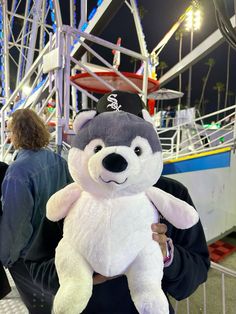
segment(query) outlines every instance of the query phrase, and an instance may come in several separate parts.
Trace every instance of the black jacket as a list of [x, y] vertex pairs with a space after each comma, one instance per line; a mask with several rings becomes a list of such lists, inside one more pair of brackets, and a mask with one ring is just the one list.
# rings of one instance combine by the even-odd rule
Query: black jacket
[[[175, 249], [174, 258], [172, 264], [168, 267], [164, 269], [164, 276], [162, 282], [164, 291], [178, 300], [184, 299], [193, 293], [199, 285], [207, 280], [207, 274], [210, 264], [208, 250], [202, 226], [200, 220], [196, 225], [189, 229], [185, 230], [179, 230], [163, 219], [160, 220], [167, 225], [168, 229], [167, 235], [172, 239]], [[33, 278], [44, 290], [55, 294], [59, 286], [58, 279], [55, 269], [54, 262], [55, 249], [62, 236], [63, 222], [54, 223], [49, 221], [45, 218], [41, 226], [38, 236], [29, 251], [25, 261], [28, 268]], [[125, 276], [123, 276], [98, 285], [94, 286], [92, 296], [87, 307], [83, 313], [90, 314], [132, 314], [137, 312], [130, 297], [127, 281]], [[161, 177], [157, 183], [156, 186], [173, 195], [193, 205], [192, 201], [186, 188], [181, 183], [169, 178]], [[170, 307], [170, 314], [174, 310]]]
[[[11, 290], [10, 285], [8, 281], [8, 279], [2, 264], [0, 261], [0, 299], [1, 299], [7, 295]], [[5, 175], [8, 166], [6, 163], [2, 162], [0, 162], [0, 199], [2, 194], [1, 189], [1, 185]], [[2, 205], [0, 200], [0, 215], [2, 215]]]

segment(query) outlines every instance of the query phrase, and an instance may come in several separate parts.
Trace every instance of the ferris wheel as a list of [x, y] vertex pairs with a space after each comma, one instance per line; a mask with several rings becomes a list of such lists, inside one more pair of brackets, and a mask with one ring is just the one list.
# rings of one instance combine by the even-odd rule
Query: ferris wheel
[[[102, 0], [94, 1], [94, 7], [88, 9], [87, 0], [80, 0], [78, 9], [78, 1], [72, 0], [68, 1], [69, 13], [69, 25], [65, 25], [61, 13], [63, 9], [59, 0], [0, 0], [0, 47], [1, 51], [0, 64], [0, 97], [1, 109], [0, 113], [1, 119], [1, 154], [6, 141], [4, 132], [6, 119], [12, 111], [18, 109], [22, 104], [22, 108], [32, 106], [34, 110], [40, 101], [40, 107], [37, 113], [42, 114], [44, 106], [53, 98], [56, 102], [57, 130], [56, 142], [60, 144], [62, 140], [61, 131], [62, 125], [68, 128], [69, 114], [68, 108], [70, 100], [68, 94], [72, 94], [75, 103], [74, 91], [77, 83], [71, 82], [72, 86], [68, 87], [71, 75], [77, 71], [90, 72], [82, 60], [87, 51], [94, 53], [107, 67], [114, 68], [105, 59], [98, 56], [89, 46], [98, 43], [110, 48], [112, 52], [119, 50], [123, 53], [133, 54], [131, 51], [117, 45], [101, 40], [97, 37], [105, 26], [124, 3], [128, 3], [131, 12], [134, 8], [137, 14], [136, 1], [132, 0], [127, 1], [123, 0]], [[141, 54], [133, 53], [138, 58], [147, 60], [147, 53], [144, 42], [140, 45], [144, 48]], [[82, 87], [78, 87], [80, 93], [84, 93], [95, 101], [98, 100]], [[105, 82], [106, 87], [113, 91], [114, 87]], [[119, 75], [129, 81], [123, 74], [119, 74], [118, 70], [114, 69]], [[137, 87], [131, 80], [130, 85]], [[76, 16], [80, 10], [79, 18]], [[144, 50], [146, 55], [142, 56]], [[140, 88], [136, 90], [143, 92]], [[97, 77], [100, 81], [104, 80]]]
[[2, 0], [0, 6], [0, 12], [1, 20], [0, 25], [1, 39], [0, 37], [1, 57], [0, 61], [1, 67], [1, 94], [3, 104], [10, 96], [10, 95], [28, 71], [39, 53], [45, 46], [49, 39], [49, 34], [56, 31], [57, 24], [55, 12], [56, 8], [52, 0], [11, 0], [13, 1]]
[[[63, 24], [61, 4], [59, 0], [0, 0], [0, 47], [1, 51], [0, 64], [1, 81], [0, 90], [0, 99], [3, 104], [7, 101], [22, 79], [29, 71], [31, 66], [45, 46], [49, 44], [50, 39], [50, 35], [54, 34]], [[110, 1], [112, 0], [98, 0], [92, 8], [88, 12], [87, 0], [75, 1], [77, 0], [69, 0], [67, 4], [69, 8], [69, 25], [92, 34], [98, 34], [102, 24], [105, 25], [105, 20], [112, 17], [125, 0]], [[78, 17], [78, 11], [80, 16]]]

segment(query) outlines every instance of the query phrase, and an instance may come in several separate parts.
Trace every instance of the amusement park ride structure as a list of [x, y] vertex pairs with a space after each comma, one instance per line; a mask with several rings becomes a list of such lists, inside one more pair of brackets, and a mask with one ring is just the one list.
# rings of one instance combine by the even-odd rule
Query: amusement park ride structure
[[[82, 108], [86, 108], [88, 98], [95, 102], [99, 100], [93, 92], [100, 93], [120, 88], [139, 93], [145, 102], [150, 94], [165, 84], [188, 67], [201, 58], [223, 40], [222, 34], [218, 30], [214, 33], [188, 55], [177, 65], [165, 74], [157, 81], [155, 75], [158, 64], [158, 55], [183, 21], [191, 8], [197, 5], [196, 0], [190, 5], [151, 53], [148, 52], [139, 16], [136, 0], [115, 0], [98, 0], [96, 5], [91, 11], [87, 13], [87, 0], [80, 0], [80, 22], [77, 21], [76, 0], [68, 0], [70, 16], [70, 25], [63, 24], [59, 0], [0, 0], [0, 39], [1, 57], [0, 61], [1, 83], [1, 160], [5, 159], [11, 147], [7, 142], [5, 131], [6, 122], [11, 112], [20, 108], [30, 107], [37, 111], [39, 115], [43, 116], [50, 100], [55, 100], [55, 109], [44, 117], [45, 123], [49, 123], [53, 118], [55, 125], [54, 139], [56, 151], [60, 152], [64, 144], [68, 148], [64, 135], [73, 134], [71, 127], [71, 119], [77, 112], [79, 102]], [[139, 45], [141, 52], [136, 52], [121, 46], [120, 40], [114, 44], [98, 37], [106, 24], [117, 12], [122, 5], [127, 5], [133, 17]], [[142, 74], [123, 72], [119, 71], [119, 63], [120, 55], [140, 60], [142, 67]], [[115, 54], [116, 64], [107, 62], [107, 54], [102, 55], [96, 51], [99, 46]], [[95, 61], [92, 65], [87, 62], [87, 54], [92, 55]], [[172, 148], [170, 152], [181, 150]], [[15, 81], [9, 79], [14, 75]], [[26, 94], [25, 86], [29, 87]], [[235, 23], [234, 17], [231, 23]]]
[[[80, 72], [86, 72], [103, 84], [109, 90], [113, 90], [117, 87], [110, 84], [109, 80], [105, 81], [87, 67], [84, 61], [87, 52], [91, 53], [103, 66], [112, 71], [146, 99], [148, 80], [148, 54], [139, 21], [137, 8], [134, 0], [126, 1], [99, 0], [91, 12], [87, 15], [87, 1], [81, 0], [81, 19], [78, 28], [76, 17], [76, 4], [74, 0], [70, 1], [70, 25], [63, 25], [62, 20], [60, 5], [58, 0], [35, 0], [19, 1], [0, 1], [0, 14], [1, 18], [0, 27], [1, 34], [0, 43], [2, 53], [1, 62], [1, 81], [2, 85], [1, 96], [2, 105], [1, 114], [1, 156], [3, 160], [11, 147], [6, 144], [5, 127], [7, 118], [11, 112], [20, 108], [30, 107], [35, 109], [41, 116], [50, 99], [54, 98], [56, 102], [56, 109], [47, 119], [46, 123], [54, 117], [56, 131], [55, 141], [58, 152], [62, 145], [62, 134], [72, 132], [70, 128], [70, 118], [78, 109], [78, 97], [80, 93], [93, 100], [98, 101], [95, 96], [72, 81], [70, 77], [76, 74], [76, 68], [81, 68]], [[110, 43], [96, 36], [125, 1], [132, 11], [137, 30], [141, 53], [137, 53], [115, 44]], [[141, 83], [137, 86], [123, 74], [116, 69], [102, 56], [97, 53], [93, 47], [99, 45], [140, 60], [145, 65]], [[16, 82], [10, 82], [10, 73], [16, 73]], [[26, 85], [30, 87], [27, 94], [23, 91]]]

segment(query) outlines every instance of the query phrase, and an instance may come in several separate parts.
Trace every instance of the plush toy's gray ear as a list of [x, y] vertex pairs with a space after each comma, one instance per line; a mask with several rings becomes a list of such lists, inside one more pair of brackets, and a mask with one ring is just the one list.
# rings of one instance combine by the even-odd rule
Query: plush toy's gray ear
[[144, 120], [151, 123], [155, 129], [155, 127], [154, 122], [148, 111], [146, 109], [142, 109], [142, 115]]
[[73, 129], [76, 134], [77, 134], [79, 130], [83, 127], [83, 125], [87, 123], [88, 121], [93, 119], [97, 112], [94, 110], [85, 110], [87, 111], [82, 111], [76, 116], [74, 121], [73, 124]]

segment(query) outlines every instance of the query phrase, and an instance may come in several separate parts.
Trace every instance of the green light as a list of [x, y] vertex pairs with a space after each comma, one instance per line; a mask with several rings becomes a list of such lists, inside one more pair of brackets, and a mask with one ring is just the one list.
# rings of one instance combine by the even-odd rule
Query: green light
[[55, 108], [51, 107], [47, 107], [48, 112], [50, 112], [50, 113], [54, 111]]
[[210, 124], [204, 124], [203, 126], [204, 128], [215, 129], [219, 129], [220, 128], [220, 124], [218, 123], [212, 123]]

